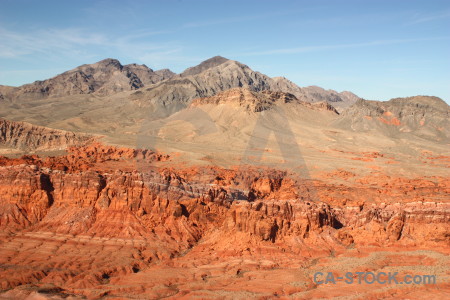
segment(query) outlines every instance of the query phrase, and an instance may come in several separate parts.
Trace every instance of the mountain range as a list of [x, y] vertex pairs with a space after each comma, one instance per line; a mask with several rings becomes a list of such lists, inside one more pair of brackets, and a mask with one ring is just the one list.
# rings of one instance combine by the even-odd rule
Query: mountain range
[[[365, 100], [348, 91], [338, 92], [314, 86], [300, 87], [283, 77], [270, 77], [258, 72], [239, 62], [216, 56], [176, 74], [167, 69], [155, 71], [144, 65], [131, 64], [125, 65], [114, 59], [106, 59], [93, 64], [83, 65], [49, 79], [17, 87], [0, 86], [0, 116], [3, 120], [2, 153], [19, 153], [25, 151], [59, 151], [89, 136], [110, 144], [136, 148], [160, 149], [165, 152], [184, 152], [188, 162], [199, 162], [205, 159], [226, 165], [239, 163], [243, 154], [258, 157], [261, 149], [272, 149], [265, 155], [274, 156], [268, 160], [273, 164], [281, 159], [293, 163], [298, 157], [291, 148], [296, 144], [302, 149], [303, 156], [317, 157], [314, 148], [322, 151], [332, 149], [374, 149], [411, 155], [421, 148], [441, 149], [447, 145], [450, 138], [449, 124], [450, 116], [449, 106], [438, 97], [420, 96], [393, 99], [385, 102]], [[21, 131], [34, 138], [25, 138], [20, 136]], [[81, 137], [68, 137], [73, 131]]]
[[[439, 98], [424, 96], [394, 99], [387, 102], [365, 100], [348, 91], [338, 92], [314, 86], [300, 87], [283, 77], [270, 77], [258, 72], [239, 62], [216, 56], [176, 74], [167, 69], [155, 71], [144, 65], [131, 64], [125, 65], [114, 59], [106, 59], [93, 64], [83, 65], [49, 79], [28, 84], [18, 87], [0, 86], [0, 117], [12, 121], [29, 123], [50, 128], [97, 136], [110, 143], [135, 147], [150, 135], [150, 140], [160, 140], [164, 134], [148, 128], [159, 128], [163, 123], [166, 128], [174, 119], [189, 118], [177, 123], [180, 128], [171, 123], [169, 132], [185, 132], [185, 122], [198, 124], [202, 119], [206, 125], [213, 116], [196, 115], [192, 113], [193, 107], [206, 109], [206, 113], [217, 112], [217, 108], [202, 104], [207, 103], [222, 107], [220, 119], [222, 124], [216, 142], [227, 145], [236, 137], [240, 147], [244, 148], [252, 133], [242, 134], [257, 124], [254, 115], [269, 109], [274, 118], [265, 120], [263, 125], [279, 132], [284, 126], [278, 117], [282, 108], [284, 116], [294, 128], [300, 126], [298, 136], [316, 127], [324, 131], [342, 130], [343, 136], [355, 132], [364, 136], [368, 131], [388, 139], [411, 136], [445, 144], [449, 138], [449, 106]], [[163, 145], [177, 143], [175, 136], [165, 136]], [[318, 133], [313, 140], [324, 142], [331, 138]], [[321, 106], [328, 112], [317, 117], [317, 108]], [[338, 145], [345, 144], [348, 139], [333, 139]], [[240, 99], [238, 106], [234, 106], [236, 97]], [[283, 104], [279, 105], [278, 97], [283, 97]], [[193, 139], [201, 138], [198, 134], [194, 136], [187, 134]], [[239, 128], [243, 130], [230, 132], [231, 128]], [[187, 144], [175, 146], [182, 150]], [[362, 142], [361, 147], [372, 144]], [[309, 136], [304, 139], [311, 142]]]
[[106, 59], [93, 64], [83, 65], [49, 79], [17, 87], [0, 86], [0, 99], [8, 101], [26, 100], [89, 94], [100, 96], [112, 95], [119, 92], [139, 90], [139, 97], [155, 105], [162, 104], [166, 107], [177, 106], [172, 102], [180, 102], [184, 104], [197, 97], [211, 96], [221, 91], [237, 87], [243, 87], [255, 91], [271, 90], [291, 93], [301, 100], [311, 102], [326, 101], [334, 104], [338, 107], [347, 107], [360, 98], [350, 92], [338, 93], [332, 90], [326, 90], [314, 86], [301, 88], [284, 77], [271, 78], [263, 74], [254, 71], [244, 64], [218, 56], [216, 56], [186, 70], [180, 74], [176, 74], [167, 69], [154, 71], [146, 66], [134, 64], [122, 65], [117, 59]]

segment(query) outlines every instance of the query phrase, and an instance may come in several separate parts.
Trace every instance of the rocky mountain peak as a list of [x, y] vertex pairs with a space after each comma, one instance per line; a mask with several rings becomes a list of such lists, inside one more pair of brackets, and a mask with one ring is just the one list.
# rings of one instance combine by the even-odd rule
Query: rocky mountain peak
[[143, 70], [153, 72], [153, 69], [150, 68], [144, 64], [139, 65], [141, 64], [131, 63], [133, 64], [128, 64], [123, 67], [136, 70]]
[[[104, 72], [102, 73], [113, 72], [119, 70], [119, 71], [123, 69], [123, 66], [118, 59], [107, 58], [92, 64], [85, 64], [68, 71], [64, 72], [63, 74], [67, 73], [80, 72], [80, 71], [90, 75], [95, 72]], [[59, 76], [58, 74], [56, 77]]]
[[92, 65], [109, 66], [111, 66], [117, 68], [121, 68], [122, 66], [122, 65], [119, 60], [111, 58], [106, 58]]
[[229, 61], [228, 59], [220, 56], [215, 56], [202, 62], [196, 66], [188, 68], [184, 72], [180, 74], [183, 77], [196, 75], [208, 69], [213, 68], [226, 62]]

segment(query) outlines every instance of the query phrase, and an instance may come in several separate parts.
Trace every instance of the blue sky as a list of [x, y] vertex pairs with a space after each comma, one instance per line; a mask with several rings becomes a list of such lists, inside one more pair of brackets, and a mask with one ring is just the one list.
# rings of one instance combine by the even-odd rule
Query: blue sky
[[108, 57], [119, 59], [123, 63], [144, 63], [153, 69], [168, 68], [177, 73], [212, 56], [219, 55], [245, 63], [253, 69], [271, 76], [284, 76], [301, 86], [315, 85], [339, 91], [349, 90], [366, 99], [387, 100], [391, 98], [418, 95], [436, 95], [450, 103], [450, 1], [379, 0], [375, 1], [281, 1], [189, 1], [185, 0], [147, 1], [46, 1], [0, 0], [0, 84], [15, 86], [47, 78], [85, 63], [92, 63]]

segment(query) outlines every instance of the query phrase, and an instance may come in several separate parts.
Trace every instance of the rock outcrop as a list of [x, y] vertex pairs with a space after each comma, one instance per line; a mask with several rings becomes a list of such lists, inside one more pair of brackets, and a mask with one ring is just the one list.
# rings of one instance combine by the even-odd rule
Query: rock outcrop
[[397, 98], [386, 102], [362, 100], [358, 100], [355, 104], [343, 113], [340, 119], [336, 120], [335, 125], [339, 127], [361, 132], [368, 131], [376, 131], [389, 136], [397, 136], [401, 134], [404, 136], [411, 135], [415, 135], [421, 138], [429, 139], [437, 141], [446, 141], [450, 136], [450, 106], [441, 99], [436, 97], [422, 96], [405, 98]]
[[[206, 223], [211, 222], [215, 226], [225, 226], [224, 230], [243, 231], [260, 236], [264, 240], [273, 239], [276, 233], [280, 238], [293, 235], [305, 236], [308, 231], [327, 226], [339, 230], [349, 230], [355, 234], [356, 230], [374, 230], [386, 232], [386, 236], [379, 236], [374, 241], [381, 243], [400, 240], [402, 236], [399, 232], [389, 231], [400, 223], [417, 222], [423, 224], [415, 229], [408, 229], [408, 240], [420, 238], [420, 242], [432, 241], [419, 227], [436, 222], [444, 226], [449, 220], [449, 208], [447, 204], [415, 202], [400, 204], [404, 196], [398, 196], [389, 203], [366, 205], [359, 204], [342, 206], [336, 200], [327, 205], [323, 200], [321, 190], [327, 194], [328, 186], [316, 183], [296, 181], [285, 172], [271, 170], [259, 171], [255, 168], [249, 168], [245, 171], [212, 168], [177, 171], [165, 168], [142, 171], [133, 170], [119, 171], [104, 165], [116, 166], [117, 162], [127, 169], [127, 159], [145, 159], [149, 161], [161, 161], [162, 157], [154, 153], [145, 153], [97, 144], [80, 149], [72, 148], [73, 153], [65, 157], [53, 157], [42, 159], [36, 156], [19, 159], [2, 159], [1, 176], [2, 193], [0, 197], [8, 212], [3, 214], [3, 227], [16, 222], [16, 226], [28, 226], [39, 222], [47, 215], [47, 210], [59, 207], [99, 210], [108, 209], [133, 213], [139, 218], [147, 215], [153, 219], [158, 218], [153, 211], [155, 203], [166, 198], [166, 205], [181, 205], [179, 211], [173, 213], [179, 217], [184, 215], [188, 220], [197, 208], [205, 205], [221, 211], [222, 217], [207, 218]], [[362, 243], [374, 242], [363, 237], [358, 240]], [[317, 190], [311, 194], [309, 184], [315, 185]], [[447, 231], [442, 227], [435, 235], [443, 234]], [[221, 225], [223, 215], [228, 221]], [[295, 225], [298, 220], [305, 225]], [[436, 241], [446, 241], [443, 236]], [[256, 223], [247, 224], [253, 219]], [[249, 218], [242, 221], [244, 215]], [[314, 195], [320, 195], [315, 200]]]
[[250, 112], [260, 112], [269, 109], [278, 103], [289, 103], [294, 102], [299, 103], [299, 102], [294, 95], [280, 92], [262, 91], [264, 92], [253, 92], [247, 89], [239, 88], [235, 88], [220, 93], [214, 96], [194, 99], [191, 104], [192, 107], [209, 104], [214, 105], [227, 104], [227, 105], [243, 107]]
[[303, 96], [303, 101], [315, 102], [322, 101], [327, 102], [334, 106], [339, 112], [342, 112], [355, 103], [355, 102], [361, 98], [349, 91], [344, 91], [339, 93], [333, 90], [326, 90], [320, 87], [314, 86], [310, 86], [302, 88]]
[[0, 144], [6, 147], [21, 150], [26, 152], [33, 151], [64, 150], [70, 146], [81, 145], [92, 139], [92, 137], [84, 134], [78, 134], [71, 132], [38, 126], [23, 122], [17, 122], [0, 119]]
[[289, 103], [300, 105], [311, 109], [320, 110], [327, 110], [332, 111], [338, 114], [335, 108], [326, 102], [312, 103], [298, 100], [293, 94], [282, 92], [275, 92], [267, 90], [266, 91], [256, 92], [243, 88], [232, 88], [234, 89], [227, 90], [210, 97], [198, 98], [192, 100], [191, 107], [196, 107], [209, 104], [214, 105], [226, 104], [227, 105], [244, 108], [247, 112], [261, 112], [272, 108], [277, 105]]

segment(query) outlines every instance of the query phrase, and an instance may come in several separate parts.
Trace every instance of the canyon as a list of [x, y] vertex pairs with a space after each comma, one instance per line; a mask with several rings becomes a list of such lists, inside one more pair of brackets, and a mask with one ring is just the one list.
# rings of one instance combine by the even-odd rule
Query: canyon
[[[437, 97], [421, 96], [393, 99], [386, 102], [364, 100], [349, 92], [337, 92], [316, 87], [301, 88], [285, 78], [270, 78], [238, 62], [219, 57], [214, 57], [179, 74], [167, 70], [155, 71], [145, 66], [128, 65], [109, 59], [90, 65], [84, 65], [50, 79], [15, 88], [1, 86], [0, 158], [0, 299], [319, 299], [323, 298], [360, 299], [444, 299], [450, 292], [450, 201], [449, 106]], [[318, 284], [313, 277], [318, 271], [342, 276], [348, 272], [398, 272], [402, 275], [435, 275], [436, 284]]]

